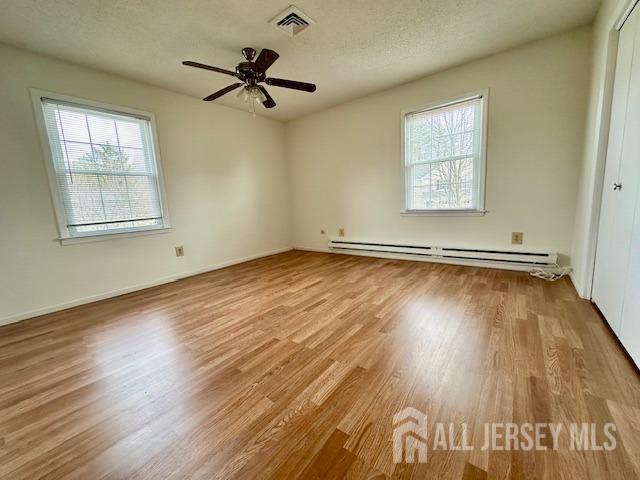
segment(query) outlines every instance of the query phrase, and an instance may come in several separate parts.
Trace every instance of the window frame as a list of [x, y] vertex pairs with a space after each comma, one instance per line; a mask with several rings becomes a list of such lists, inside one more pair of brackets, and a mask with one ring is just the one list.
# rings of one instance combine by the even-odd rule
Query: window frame
[[[401, 195], [401, 215], [406, 216], [482, 216], [488, 213], [485, 209], [486, 165], [487, 161], [486, 157], [488, 129], [488, 115], [489, 89], [485, 88], [461, 95], [412, 107], [402, 110], [400, 115], [401, 131], [401, 153], [400, 157]], [[405, 156], [406, 148], [406, 117], [410, 115], [446, 107], [476, 98], [481, 98], [481, 119], [479, 159], [477, 197], [477, 207], [469, 209], [408, 209], [407, 186], [407, 165]]]
[[[30, 90], [43, 157], [47, 174], [52, 203], [54, 210], [59, 241], [63, 245], [86, 242], [170, 232], [171, 226], [167, 204], [155, 117], [153, 113], [122, 106], [31, 88]], [[152, 152], [155, 162], [157, 187], [163, 225], [146, 228], [138, 228], [127, 230], [86, 232], [81, 234], [71, 234], [67, 226], [67, 220], [62, 195], [57, 181], [51, 148], [44, 117], [43, 102], [44, 98], [71, 104], [90, 109], [102, 110], [108, 113], [135, 117], [149, 122]]]

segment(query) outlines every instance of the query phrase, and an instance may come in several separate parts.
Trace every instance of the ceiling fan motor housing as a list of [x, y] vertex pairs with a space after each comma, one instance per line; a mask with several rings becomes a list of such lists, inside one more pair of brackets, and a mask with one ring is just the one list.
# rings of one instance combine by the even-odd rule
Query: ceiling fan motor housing
[[236, 68], [237, 73], [239, 79], [251, 85], [254, 85], [265, 80], [266, 76], [265, 72], [257, 72], [255, 69], [255, 64], [251, 60], [246, 62], [241, 62]]

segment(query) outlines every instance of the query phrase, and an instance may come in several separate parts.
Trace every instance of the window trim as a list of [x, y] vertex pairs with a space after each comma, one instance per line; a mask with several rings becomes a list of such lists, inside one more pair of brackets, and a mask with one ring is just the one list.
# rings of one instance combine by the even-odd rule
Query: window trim
[[[111, 239], [132, 237], [157, 233], [165, 233], [171, 230], [171, 224], [167, 204], [165, 186], [155, 118], [153, 113], [122, 106], [42, 90], [31, 87], [30, 92], [35, 115], [37, 129], [48, 179], [50, 193], [55, 215], [58, 236], [57, 240], [63, 245]], [[67, 226], [66, 214], [63, 205], [62, 195], [56, 179], [50, 143], [45, 122], [42, 102], [43, 98], [105, 111], [110, 113], [121, 114], [135, 117], [149, 121], [153, 152], [156, 169], [156, 178], [163, 225], [149, 228], [142, 228], [127, 230], [116, 230], [112, 232], [89, 232], [81, 234], [71, 235]]]
[[[464, 94], [404, 109], [400, 112], [401, 134], [400, 174], [401, 178], [401, 206], [400, 215], [405, 216], [482, 216], [487, 213], [485, 209], [486, 173], [486, 159], [488, 128], [488, 117], [489, 87]], [[433, 110], [470, 100], [476, 98], [481, 98], [482, 111], [481, 115], [482, 121], [480, 150], [479, 154], [478, 191], [478, 204], [476, 208], [470, 209], [435, 209], [413, 210], [407, 208], [407, 190], [405, 150], [406, 146], [405, 125], [407, 115]]]

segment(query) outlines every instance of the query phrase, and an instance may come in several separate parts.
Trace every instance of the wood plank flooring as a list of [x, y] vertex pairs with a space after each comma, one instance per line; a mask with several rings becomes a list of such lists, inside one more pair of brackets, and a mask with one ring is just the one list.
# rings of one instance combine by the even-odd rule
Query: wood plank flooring
[[[328, 478], [575, 479], [640, 478], [640, 378], [589, 302], [579, 299], [568, 279], [550, 284], [522, 273], [446, 265], [293, 251], [0, 328], [0, 478], [141, 479]], [[617, 448], [612, 451], [571, 450], [564, 431], [557, 450], [481, 450], [485, 423], [596, 423], [596, 441], [603, 442], [602, 425], [614, 421]], [[436, 435], [436, 422], [454, 423], [457, 442], [466, 421], [471, 450], [429, 450], [427, 463], [394, 463], [392, 445], [393, 415], [408, 405], [428, 414], [428, 445]]]

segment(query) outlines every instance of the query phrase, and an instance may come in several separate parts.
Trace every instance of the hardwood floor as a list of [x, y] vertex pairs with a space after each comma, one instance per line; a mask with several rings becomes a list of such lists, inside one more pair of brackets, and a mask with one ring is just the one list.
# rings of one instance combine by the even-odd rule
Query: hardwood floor
[[[0, 328], [0, 477], [7, 479], [62, 478], [88, 479], [109, 478], [301, 478], [305, 479], [348, 478], [566, 478], [579, 479], [640, 478], [640, 378], [589, 303], [578, 298], [568, 279], [551, 284], [522, 273], [445, 265], [293, 251]], [[557, 450], [482, 450], [485, 423], [562, 423]], [[408, 405], [428, 414], [428, 463], [393, 463], [393, 415]], [[571, 422], [596, 424], [595, 442], [601, 445], [607, 438], [602, 431], [605, 422], [615, 422], [617, 447], [611, 451], [571, 450], [567, 431]], [[456, 443], [463, 444], [463, 425], [466, 421], [470, 450], [431, 449], [438, 434], [436, 422], [452, 423]], [[543, 427], [543, 445], [552, 446], [551, 427]]]

